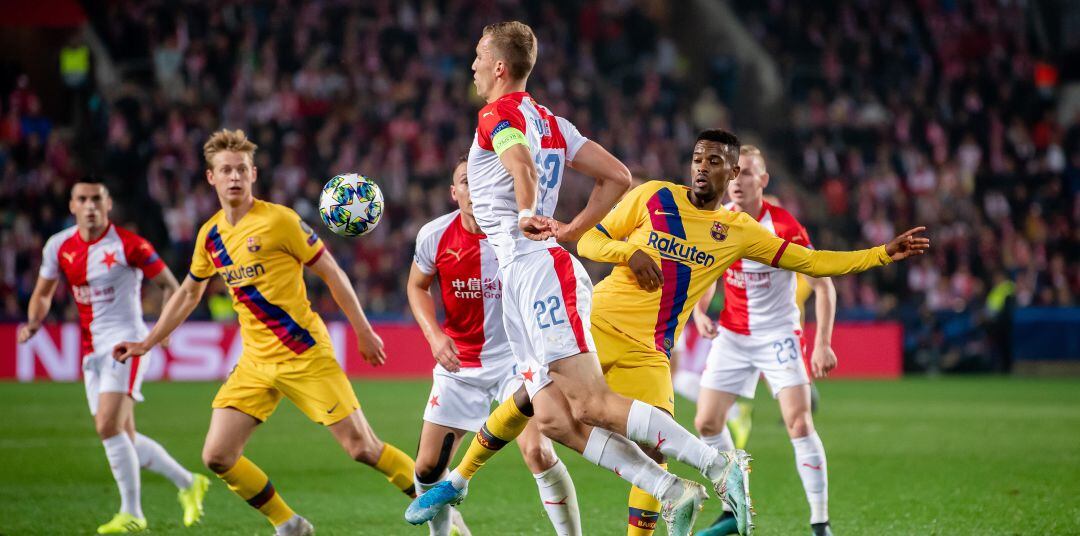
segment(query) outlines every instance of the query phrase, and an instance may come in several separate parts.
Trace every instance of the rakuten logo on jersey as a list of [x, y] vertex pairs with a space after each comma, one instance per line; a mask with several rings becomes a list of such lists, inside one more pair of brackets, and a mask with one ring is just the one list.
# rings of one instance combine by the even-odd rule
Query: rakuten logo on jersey
[[459, 278], [454, 279], [449, 283], [454, 290], [453, 294], [455, 298], [462, 299], [501, 299], [501, 281], [497, 279], [482, 279], [473, 277], [466, 280]]
[[749, 288], [754, 289], [766, 289], [771, 288], [771, 274], [768, 272], [746, 272], [739, 270], [728, 269], [725, 273], [725, 283], [737, 288], [745, 289]]
[[231, 286], [236, 286], [254, 277], [267, 273], [261, 262], [251, 266], [246, 266], [240, 265], [227, 267], [221, 273], [227, 284]]
[[76, 302], [83, 305], [88, 305], [95, 303], [112, 302], [115, 298], [115, 290], [113, 286], [97, 287], [92, 287], [88, 285], [72, 286], [73, 296]]
[[692, 246], [672, 237], [663, 236], [655, 231], [650, 231], [647, 245], [657, 250], [662, 258], [666, 258], [672, 260], [684, 261], [708, 267], [715, 263], [715, 257], [707, 252], [698, 250], [696, 246]]

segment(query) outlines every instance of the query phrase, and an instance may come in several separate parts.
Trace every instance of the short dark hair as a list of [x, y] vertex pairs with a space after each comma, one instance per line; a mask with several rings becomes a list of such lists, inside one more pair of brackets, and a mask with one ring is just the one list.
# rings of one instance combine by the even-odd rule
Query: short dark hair
[[740, 151], [740, 141], [736, 135], [723, 129], [707, 129], [700, 132], [697, 138], [696, 142], [705, 141], [710, 141], [719, 143], [728, 146], [737, 153]]
[[[98, 175], [91, 174], [82, 177], [77, 180], [74, 184], [86, 184], [99, 185], [108, 193], [109, 191], [108, 186], [104, 178]], [[73, 193], [73, 187], [72, 190]]]

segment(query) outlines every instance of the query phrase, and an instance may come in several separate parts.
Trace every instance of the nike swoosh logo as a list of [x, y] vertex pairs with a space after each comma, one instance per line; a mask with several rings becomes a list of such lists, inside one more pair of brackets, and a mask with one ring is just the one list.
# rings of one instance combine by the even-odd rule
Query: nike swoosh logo
[[327, 409], [327, 414], [332, 414], [334, 410], [338, 407], [340, 403], [335, 403], [328, 411]]
[[673, 216], [676, 214], [668, 212], [667, 212], [657, 209], [654, 212], [655, 215]]
[[212, 251], [212, 256], [217, 257], [221, 254], [221, 250], [216, 250], [216, 249]]
[[642, 513], [640, 517], [644, 519], [648, 519], [657, 518], [659, 515], [659, 513]]

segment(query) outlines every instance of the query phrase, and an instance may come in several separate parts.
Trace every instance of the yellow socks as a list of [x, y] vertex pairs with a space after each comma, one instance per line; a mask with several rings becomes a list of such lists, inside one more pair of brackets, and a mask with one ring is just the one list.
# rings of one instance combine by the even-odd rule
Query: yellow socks
[[234, 466], [218, 476], [228, 485], [229, 489], [238, 495], [259, 511], [275, 526], [281, 525], [290, 519], [295, 513], [285, 502], [277, 492], [266, 474], [258, 466], [242, 455]]
[[384, 474], [391, 483], [407, 495], [411, 497], [416, 497], [413, 478], [415, 470], [415, 461], [399, 449], [388, 443], [384, 443], [384, 448], [374, 468]]
[[[627, 536], [652, 536], [656, 527], [661, 507], [660, 501], [635, 485], [630, 491], [628, 501], [629, 510]], [[666, 470], [669, 465], [665, 463], [660, 465]]]
[[484, 464], [491, 457], [503, 447], [520, 435], [528, 423], [529, 417], [522, 413], [511, 396], [497, 407], [473, 439], [465, 455], [455, 470], [462, 477], [468, 481]]

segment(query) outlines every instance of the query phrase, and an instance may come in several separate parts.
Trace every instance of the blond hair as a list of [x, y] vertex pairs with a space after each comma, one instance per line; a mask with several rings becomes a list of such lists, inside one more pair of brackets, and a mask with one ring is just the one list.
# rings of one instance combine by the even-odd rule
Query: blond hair
[[740, 156], [755, 157], [760, 161], [762, 172], [766, 171], [765, 159], [764, 158], [761, 150], [755, 145], [742, 145], [740, 148]]
[[257, 145], [249, 140], [243, 130], [239, 129], [233, 130], [223, 129], [213, 133], [203, 146], [204, 158], [208, 168], [213, 169], [212, 158], [217, 154], [221, 152], [228, 151], [248, 154], [253, 161]]
[[537, 53], [537, 41], [533, 30], [526, 24], [519, 21], [507, 21], [484, 26], [483, 35], [491, 37], [491, 46], [496, 53], [496, 57], [507, 62], [509, 76], [515, 80], [523, 80], [528, 77], [536, 61]]

